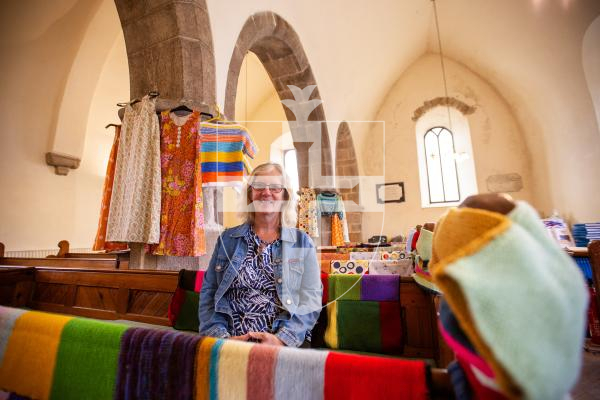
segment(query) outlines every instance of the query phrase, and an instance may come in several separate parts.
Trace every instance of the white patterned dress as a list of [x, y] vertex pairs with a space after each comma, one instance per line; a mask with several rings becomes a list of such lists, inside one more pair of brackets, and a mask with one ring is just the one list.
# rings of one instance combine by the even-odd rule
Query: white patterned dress
[[107, 229], [107, 241], [118, 242], [158, 243], [160, 235], [161, 189], [160, 146], [160, 133], [158, 120], [155, 110], [155, 100], [145, 96], [140, 102], [126, 107], [121, 130], [120, 145], [118, 151]]

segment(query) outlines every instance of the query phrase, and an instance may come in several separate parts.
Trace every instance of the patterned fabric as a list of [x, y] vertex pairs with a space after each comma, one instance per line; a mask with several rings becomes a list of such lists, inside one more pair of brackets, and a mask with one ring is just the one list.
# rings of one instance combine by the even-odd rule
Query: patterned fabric
[[244, 169], [250, 170], [244, 154], [253, 159], [258, 150], [246, 128], [240, 125], [226, 124], [217, 124], [206, 122], [201, 122], [200, 127], [200, 131], [202, 144], [201, 148], [202, 178], [203, 186], [239, 186], [243, 183]]
[[158, 121], [155, 112], [155, 100], [145, 96], [138, 104], [126, 106], [121, 132], [120, 142], [118, 150], [114, 181], [107, 230], [107, 241], [150, 243], [158, 243], [160, 236], [161, 181], [160, 158], [160, 137]]
[[162, 187], [160, 230], [160, 243], [152, 250], [155, 255], [182, 256], [201, 256], [206, 254], [204, 223], [201, 167], [199, 153], [201, 144], [198, 134], [199, 111], [195, 111], [189, 115], [186, 121], [180, 125], [171, 117], [170, 110], [161, 112], [161, 165]]
[[114, 139], [107, 166], [103, 189], [103, 194], [97, 232], [93, 247], [93, 251], [107, 250], [105, 251], [125, 250], [129, 247], [126, 243], [110, 242], [105, 241], [106, 237], [107, 224], [111, 200], [114, 179], [115, 167], [120, 138], [121, 126], [117, 125], [115, 128], [115, 132]]
[[225, 295], [231, 305], [233, 318], [233, 336], [243, 335], [249, 332], [272, 332], [272, 324], [282, 308], [276, 289], [273, 265], [272, 260], [273, 246], [281, 244], [280, 239], [268, 244], [261, 241], [251, 227], [245, 237], [248, 245], [248, 250], [236, 277]]
[[333, 214], [331, 218], [331, 246], [343, 246], [344, 244], [343, 230], [342, 223], [338, 215], [339, 214]]
[[318, 213], [315, 190], [310, 188], [301, 188], [298, 203], [298, 228], [306, 232], [310, 237], [319, 237], [318, 220]]

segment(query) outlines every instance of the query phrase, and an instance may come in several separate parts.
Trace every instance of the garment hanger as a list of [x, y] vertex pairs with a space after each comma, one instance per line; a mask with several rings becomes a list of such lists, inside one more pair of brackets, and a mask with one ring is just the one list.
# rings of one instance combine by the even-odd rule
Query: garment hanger
[[172, 109], [169, 111], [177, 116], [182, 117], [180, 116], [185, 116], [190, 114], [194, 111], [188, 107], [184, 104], [182, 104]]
[[216, 116], [204, 122], [224, 123], [230, 123], [232, 122], [225, 119], [224, 120], [223, 114], [222, 114], [218, 105], [219, 104], [214, 104], [214, 109], [216, 112]]
[[115, 128], [120, 126], [120, 125], [112, 123], [108, 124], [105, 127], [105, 129], [108, 129], [110, 127], [115, 127]]
[[[131, 106], [141, 101], [139, 98], [136, 98], [129, 102], [123, 102], [117, 103], [117, 106], [120, 107], [124, 107], [128, 105], [132, 105]], [[159, 96], [161, 94], [157, 91], [151, 91], [146, 95], [151, 99]]]

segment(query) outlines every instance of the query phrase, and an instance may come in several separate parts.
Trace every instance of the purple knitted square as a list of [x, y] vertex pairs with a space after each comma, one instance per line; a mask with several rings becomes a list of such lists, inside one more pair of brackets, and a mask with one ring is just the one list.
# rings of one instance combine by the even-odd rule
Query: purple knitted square
[[398, 301], [399, 299], [400, 276], [396, 275], [363, 275], [361, 283], [361, 301]]

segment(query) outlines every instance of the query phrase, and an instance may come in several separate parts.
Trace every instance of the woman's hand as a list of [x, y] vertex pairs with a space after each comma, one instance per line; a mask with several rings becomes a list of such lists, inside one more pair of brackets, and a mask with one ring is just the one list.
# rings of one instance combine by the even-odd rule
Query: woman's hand
[[250, 332], [247, 334], [250, 338], [254, 339], [260, 343], [262, 344], [266, 344], [278, 346], [284, 346], [285, 344], [276, 336], [270, 333], [264, 332]]
[[249, 333], [246, 334], [238, 336], [233, 336], [229, 337], [229, 339], [241, 341], [247, 341], [251, 338], [250, 337]]

